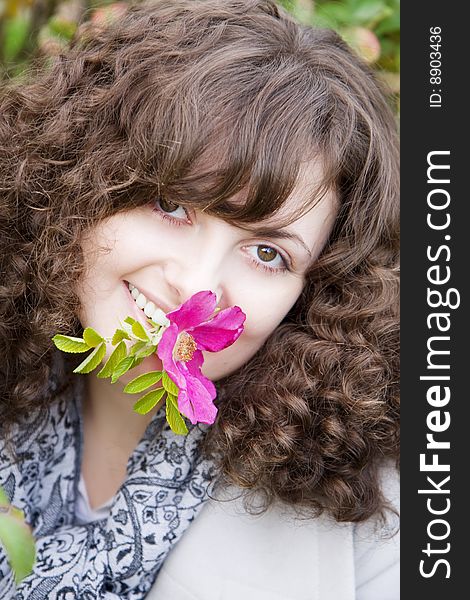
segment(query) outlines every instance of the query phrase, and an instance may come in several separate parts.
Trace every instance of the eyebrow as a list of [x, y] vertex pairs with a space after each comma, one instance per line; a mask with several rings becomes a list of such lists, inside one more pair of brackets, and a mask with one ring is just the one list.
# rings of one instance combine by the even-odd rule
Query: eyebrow
[[253, 234], [258, 235], [262, 237], [266, 236], [275, 239], [287, 239], [292, 240], [298, 243], [307, 252], [308, 256], [312, 259], [313, 257], [312, 253], [303, 239], [296, 233], [285, 230], [281, 230], [273, 228], [265, 227], [259, 228], [243, 228], [247, 231]]

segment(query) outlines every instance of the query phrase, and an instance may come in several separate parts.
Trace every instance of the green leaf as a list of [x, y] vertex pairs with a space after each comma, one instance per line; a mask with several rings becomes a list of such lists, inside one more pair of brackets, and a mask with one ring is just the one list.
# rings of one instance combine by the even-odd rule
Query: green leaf
[[67, 40], [71, 40], [77, 28], [77, 24], [72, 21], [72, 20], [55, 16], [50, 18], [48, 24], [51, 31], [55, 34]]
[[99, 378], [104, 378], [111, 377], [118, 364], [127, 356], [127, 350], [124, 341], [121, 341], [116, 347], [113, 351], [103, 367], [98, 373], [97, 376]]
[[86, 374], [92, 371], [100, 364], [106, 353], [106, 345], [103, 341], [99, 346], [96, 347], [93, 351], [73, 372], [76, 373]]
[[149, 338], [142, 324], [136, 321], [132, 325], [132, 331], [135, 336], [141, 340], [145, 341], [149, 341]]
[[2, 487], [0, 485], [0, 507], [3, 506], [8, 506], [10, 502], [8, 497]]
[[129, 337], [129, 339], [133, 339], [141, 342], [141, 338], [135, 335], [133, 331], [133, 324], [136, 323], [135, 319], [132, 319], [132, 317], [128, 317], [122, 322], [121, 323], [121, 328]]
[[375, 29], [375, 33], [379, 36], [387, 34], [398, 33], [400, 32], [400, 12], [394, 10], [392, 14], [380, 22]]
[[330, 27], [337, 28], [339, 24], [355, 22], [352, 14], [351, 13], [351, 8], [341, 3], [327, 3], [327, 4], [316, 7], [315, 14], [315, 20], [316, 22], [320, 21], [321, 24], [328, 23]]
[[180, 435], [186, 435], [188, 432], [188, 430], [184, 420], [177, 406], [177, 398], [171, 394], [168, 394], [166, 401], [166, 418], [173, 432]]
[[86, 327], [83, 333], [83, 338], [87, 344], [91, 347], [96, 347], [104, 341], [104, 338], [93, 329], [90, 327]]
[[64, 352], [71, 353], [79, 353], [86, 352], [92, 348], [81, 338], [79, 338], [58, 334], [51, 338], [56, 347], [60, 350]]
[[11, 19], [6, 19], [3, 25], [4, 30], [3, 35], [3, 51], [5, 62], [13, 61], [25, 43], [30, 29], [30, 19], [26, 18], [25, 14], [22, 12]]
[[158, 371], [153, 371], [141, 375], [131, 381], [125, 386], [123, 391], [130, 394], [139, 393], [150, 387], [158, 382], [162, 377], [162, 372]]
[[363, 0], [357, 2], [353, 13], [357, 23], [369, 28], [373, 28], [382, 20], [390, 16], [393, 12], [391, 8], [386, 6], [385, 2], [382, 0]]
[[178, 397], [170, 393], [167, 393], [166, 401], [169, 402], [171, 402], [178, 411], [179, 413], [178, 402]]
[[125, 339], [127, 340], [131, 340], [131, 338], [127, 332], [122, 329], [117, 329], [114, 334], [112, 340], [112, 345], [115, 345]]
[[171, 380], [166, 371], [163, 371], [162, 384], [164, 388], [168, 393], [173, 395], [174, 396], [178, 396], [179, 390], [179, 389], [175, 383]]
[[8, 560], [15, 576], [16, 583], [18, 583], [25, 577], [31, 573], [35, 559], [35, 541], [30, 529], [24, 520], [24, 515], [21, 510], [11, 507], [5, 511], [0, 510], [0, 543], [5, 549]]
[[142, 414], [146, 414], [155, 407], [155, 406], [161, 399], [165, 392], [165, 391], [162, 387], [157, 390], [151, 391], [146, 394], [135, 403], [133, 408], [136, 413]]
[[135, 366], [137, 362], [134, 356], [127, 356], [119, 362], [116, 367], [113, 373], [111, 383], [115, 383], [118, 379], [130, 369]]
[[156, 352], [157, 346], [152, 344], [148, 345], [146, 343], [146, 347], [136, 352], [136, 357], [139, 358], [144, 358], [153, 354]]
[[143, 341], [139, 341], [137, 342], [131, 346], [129, 353], [130, 355], [134, 355], [136, 354], [143, 349], [147, 347], [147, 342]]

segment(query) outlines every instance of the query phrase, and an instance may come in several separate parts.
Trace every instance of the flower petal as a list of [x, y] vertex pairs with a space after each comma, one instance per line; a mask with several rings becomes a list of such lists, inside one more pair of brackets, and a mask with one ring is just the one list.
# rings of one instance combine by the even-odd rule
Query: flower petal
[[178, 309], [167, 314], [170, 321], [178, 326], [178, 331], [186, 330], [195, 327], [209, 318], [215, 310], [217, 303], [217, 295], [210, 291], [202, 291], [195, 294], [184, 303]]
[[173, 349], [177, 339], [178, 333], [178, 329], [177, 325], [172, 323], [164, 332], [157, 348], [157, 354], [163, 364], [163, 367], [173, 381], [180, 389], [185, 387], [186, 383], [185, 377], [181, 372], [173, 358]]
[[204, 386], [210, 395], [211, 399], [214, 399], [216, 396], [216, 389], [212, 381], [203, 375], [201, 371], [201, 367], [204, 361], [203, 353], [198, 349], [194, 354], [192, 360], [186, 363], [186, 367], [189, 372], [192, 376], [197, 378]]
[[210, 424], [214, 423], [217, 412], [217, 408], [213, 403], [210, 394], [199, 379], [190, 375], [186, 379], [187, 387], [185, 390], [181, 390], [178, 399], [178, 407], [181, 413], [188, 417], [193, 424], [200, 422]]
[[195, 340], [199, 348], [213, 352], [220, 351], [234, 343], [243, 331], [243, 326], [246, 316], [240, 308], [236, 306], [230, 308], [224, 309], [214, 316], [214, 318], [207, 322], [197, 326], [191, 330], [191, 334]]

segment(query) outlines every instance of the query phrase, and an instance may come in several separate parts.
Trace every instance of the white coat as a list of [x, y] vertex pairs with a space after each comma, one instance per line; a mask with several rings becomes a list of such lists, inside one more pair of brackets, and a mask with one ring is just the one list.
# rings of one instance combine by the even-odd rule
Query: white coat
[[[350, 523], [337, 524], [324, 516], [316, 519], [304, 520], [295, 519], [277, 506], [261, 516], [252, 516], [244, 513], [240, 499], [223, 502], [210, 500], [168, 556], [147, 599], [152, 600], [399, 600], [399, 533], [390, 534], [398, 528], [398, 518], [391, 516], [386, 525], [380, 529], [371, 521], [355, 525]], [[394, 467], [384, 469], [383, 486], [385, 496], [398, 509], [398, 477]]]

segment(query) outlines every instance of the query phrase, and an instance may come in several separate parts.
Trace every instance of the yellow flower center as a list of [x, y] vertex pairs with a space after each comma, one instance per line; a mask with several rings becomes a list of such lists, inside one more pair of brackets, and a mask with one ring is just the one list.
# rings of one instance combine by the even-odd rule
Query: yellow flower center
[[194, 339], [190, 334], [186, 332], [182, 332], [179, 336], [175, 345], [173, 353], [175, 360], [183, 362], [187, 362], [191, 360], [197, 348], [197, 345]]

